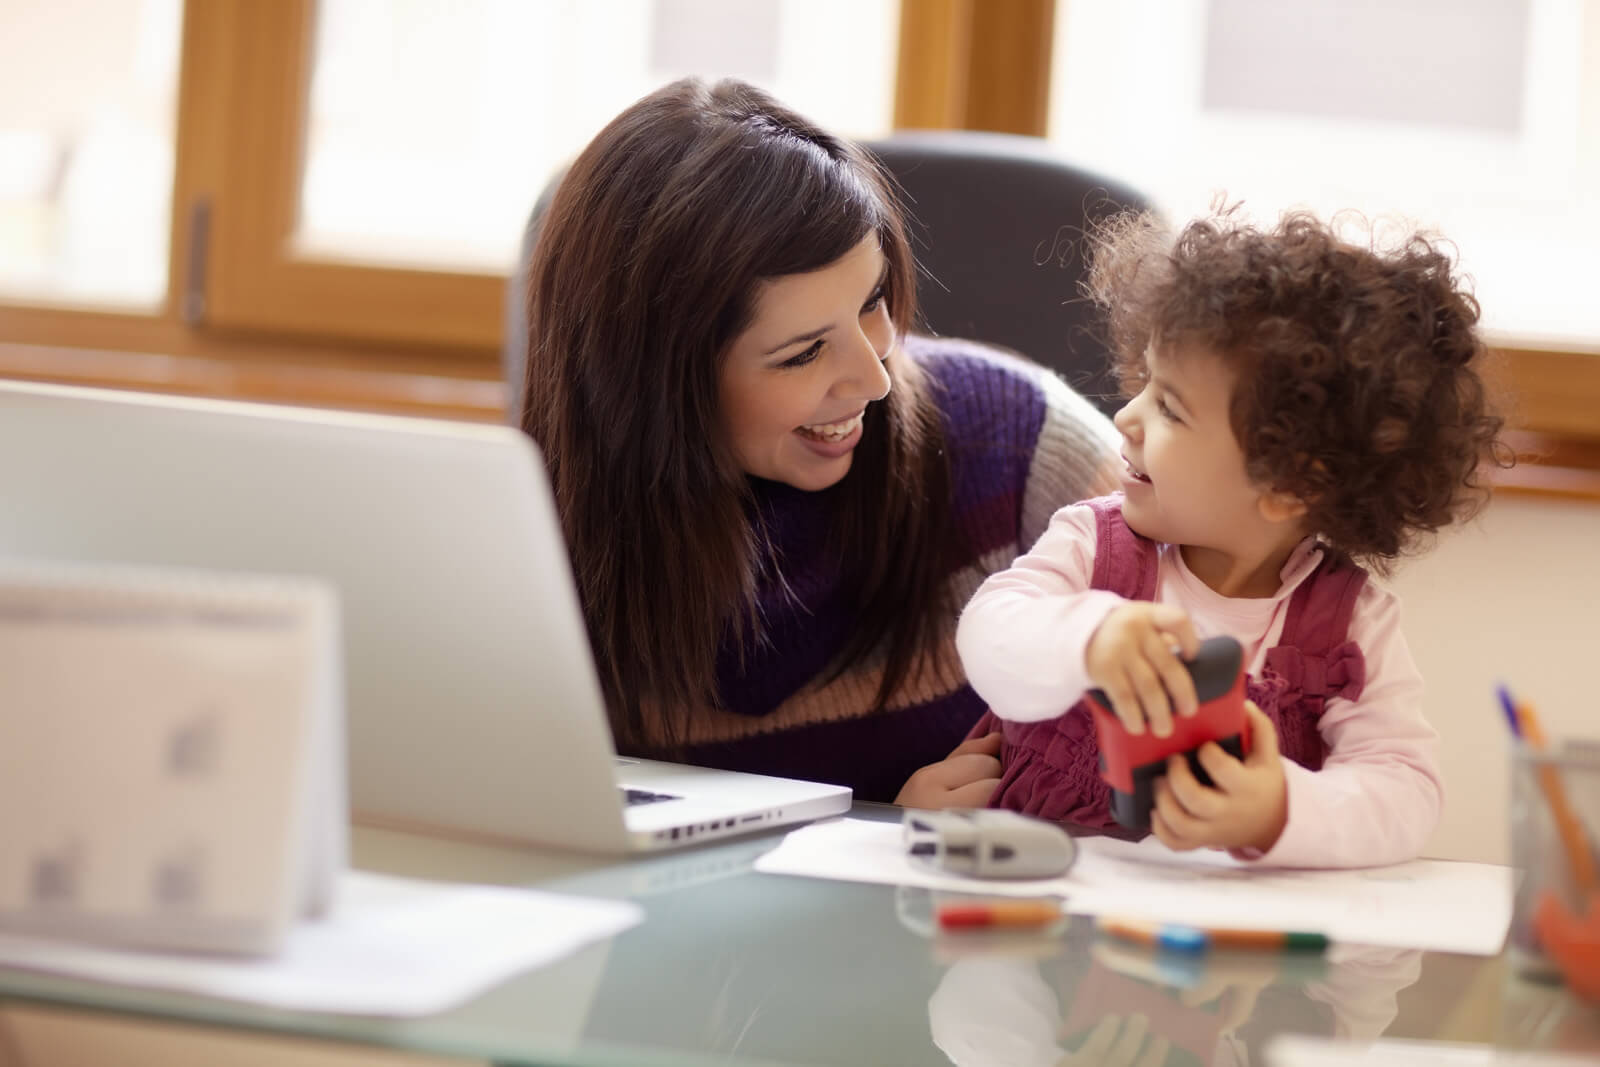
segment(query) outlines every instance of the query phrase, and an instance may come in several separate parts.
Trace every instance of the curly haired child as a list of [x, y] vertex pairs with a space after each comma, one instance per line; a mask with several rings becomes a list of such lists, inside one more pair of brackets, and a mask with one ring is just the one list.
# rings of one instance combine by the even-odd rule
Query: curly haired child
[[1174, 715], [1194, 714], [1196, 695], [1183, 663], [1203, 637], [1226, 633], [1242, 642], [1247, 666], [1252, 751], [1241, 761], [1212, 743], [1197, 754], [1213, 784], [1206, 785], [1176, 756], [1156, 786], [1151, 830], [1172, 849], [1218, 848], [1274, 865], [1332, 867], [1386, 864], [1416, 857], [1437, 821], [1442, 798], [1433, 731], [1422, 717], [1422, 681], [1406, 646], [1396, 596], [1370, 580], [1442, 528], [1475, 512], [1487, 496], [1478, 469], [1505, 453], [1480, 374], [1486, 350], [1476, 331], [1478, 308], [1440, 247], [1421, 235], [1390, 251], [1353, 245], [1311, 216], [1294, 212], [1266, 230], [1223, 211], [1190, 224], [1174, 239], [1148, 216], [1123, 219], [1098, 239], [1090, 294], [1107, 310], [1119, 374], [1130, 399], [1114, 420], [1123, 438], [1123, 492], [1061, 509], [1032, 550], [982, 585], [960, 618], [957, 645], [972, 685], [991, 707], [972, 735], [1002, 730], [1002, 776], [990, 804], [1094, 828], [1113, 829], [1090, 714], [1078, 704], [1087, 688], [1102, 687], [1128, 730], [1170, 734]]

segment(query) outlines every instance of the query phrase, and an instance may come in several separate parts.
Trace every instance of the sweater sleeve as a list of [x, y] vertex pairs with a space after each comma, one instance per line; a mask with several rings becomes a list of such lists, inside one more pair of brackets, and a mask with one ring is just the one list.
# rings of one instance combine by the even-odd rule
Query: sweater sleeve
[[1090, 589], [1096, 542], [1095, 516], [1088, 506], [1076, 505], [1060, 509], [1036, 544], [1009, 568], [986, 578], [961, 615], [956, 636], [957, 649], [971, 686], [999, 717], [1016, 721], [1037, 721], [1056, 717], [1072, 706], [1089, 686], [1083, 658], [1088, 641], [1107, 614], [1123, 601], [1113, 593]]
[[1279, 840], [1258, 861], [1278, 866], [1331, 867], [1375, 866], [1416, 859], [1440, 817], [1443, 787], [1436, 756], [1437, 735], [1422, 716], [1423, 683], [1402, 634], [1398, 598], [1369, 580], [1360, 593], [1348, 635], [1364, 652], [1367, 681], [1358, 700], [1330, 699], [1318, 725], [1328, 751], [1322, 770], [1315, 772], [1285, 759], [1289, 819]]
[[1026, 551], [1042, 535], [1057, 509], [1087, 499], [1107, 495], [1119, 488], [1118, 467], [1120, 436], [1113, 425], [1098, 409], [1051, 372], [1042, 369], [1036, 372], [1045, 402], [1045, 410], [1024, 492], [1020, 531], [1020, 547]]

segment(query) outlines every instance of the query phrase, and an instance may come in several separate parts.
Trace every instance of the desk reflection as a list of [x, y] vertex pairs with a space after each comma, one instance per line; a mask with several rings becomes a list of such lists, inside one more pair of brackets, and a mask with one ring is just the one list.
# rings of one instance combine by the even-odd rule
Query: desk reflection
[[143, 1018], [127, 1017], [0, 1000], [0, 1067], [210, 1067], [221, 1064], [231, 1067], [488, 1067], [481, 1062], [282, 1035], [232, 1030]]
[[615, 1046], [669, 1050], [722, 1060], [886, 1067], [951, 1063], [963, 1066], [1104, 1064], [1134, 1067], [1259, 1064], [1264, 1044], [1279, 1032], [1374, 1039], [1396, 1019], [1398, 993], [1421, 978], [1421, 951], [1334, 949], [1324, 956], [1227, 953], [1194, 959], [1172, 958], [1096, 937], [1090, 921], [1080, 918], [1041, 935], [935, 934], [930, 921], [941, 896], [922, 890], [757, 874], [640, 898], [649, 919], [614, 943], [583, 1025], [583, 1038]]
[[1193, 958], [1097, 939], [1089, 924], [1078, 922], [1064, 939], [1031, 946], [1022, 938], [944, 948], [953, 958], [928, 1003], [929, 1024], [934, 1044], [958, 1067], [1244, 1067], [1261, 1063], [1262, 1048], [1278, 1033], [1312, 1034], [1369, 1042], [1381, 1035], [1397, 1016], [1397, 993], [1419, 980], [1421, 951], [1336, 946], [1325, 956], [1221, 952]]

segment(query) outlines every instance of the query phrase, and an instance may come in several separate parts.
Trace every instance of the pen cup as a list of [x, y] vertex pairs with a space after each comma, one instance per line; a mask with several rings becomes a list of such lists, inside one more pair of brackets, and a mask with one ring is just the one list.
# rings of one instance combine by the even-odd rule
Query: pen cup
[[1600, 897], [1595, 873], [1600, 867], [1596, 846], [1600, 841], [1600, 741], [1571, 741], [1541, 751], [1520, 743], [1513, 748], [1510, 826], [1513, 860], [1517, 874], [1508, 952], [1515, 970], [1524, 977], [1556, 979], [1563, 977], [1554, 952], [1540, 940], [1539, 907], [1558, 908], [1578, 922], [1592, 914], [1600, 925]]

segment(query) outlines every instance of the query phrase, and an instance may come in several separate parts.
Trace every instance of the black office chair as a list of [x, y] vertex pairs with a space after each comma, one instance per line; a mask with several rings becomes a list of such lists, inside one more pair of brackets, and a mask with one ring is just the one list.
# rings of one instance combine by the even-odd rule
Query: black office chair
[[[1039, 138], [969, 131], [909, 131], [868, 143], [902, 188], [913, 247], [919, 262], [919, 302], [924, 329], [940, 335], [974, 339], [1014, 350], [1054, 370], [1108, 414], [1120, 406], [1098, 314], [1081, 293], [1086, 235], [1098, 221], [1123, 210], [1150, 208], [1149, 200], [1128, 186], [1064, 162]], [[520, 424], [526, 341], [525, 270], [544, 213], [560, 175], [547, 184], [529, 218], [516, 271], [509, 282], [503, 363], [511, 394], [510, 420]]]

